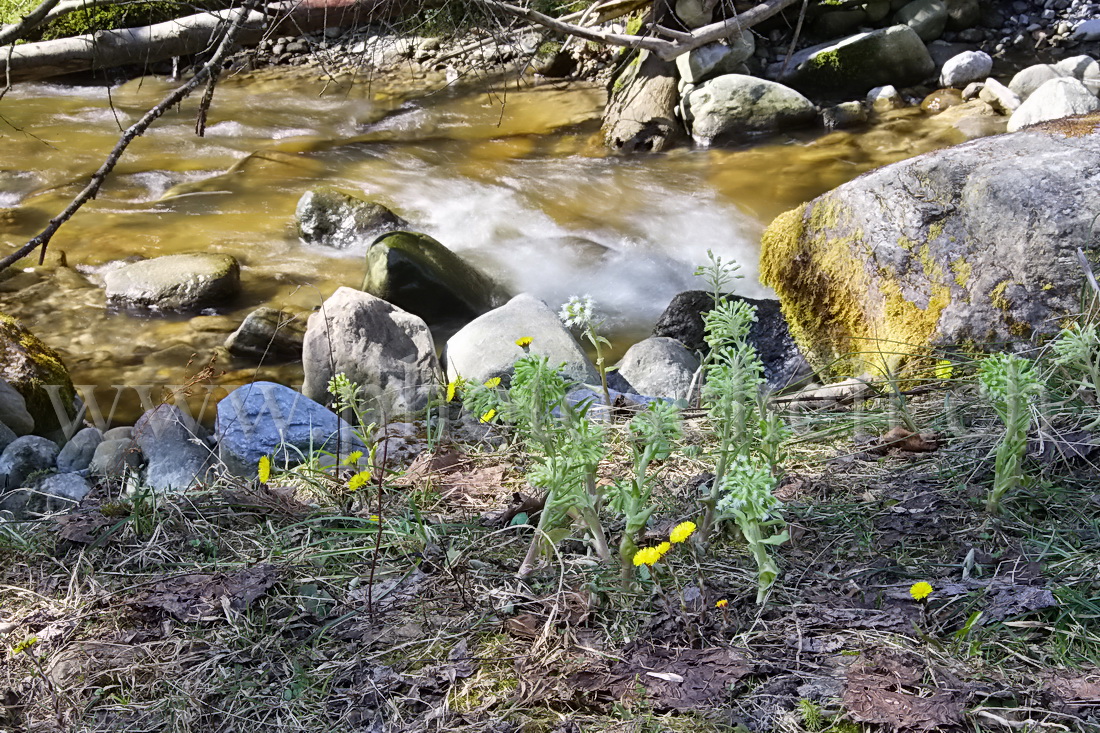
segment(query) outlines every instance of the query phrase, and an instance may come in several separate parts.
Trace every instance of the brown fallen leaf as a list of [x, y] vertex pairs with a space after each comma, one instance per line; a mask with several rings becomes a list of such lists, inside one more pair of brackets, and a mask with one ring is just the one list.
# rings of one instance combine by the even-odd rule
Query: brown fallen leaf
[[97, 509], [56, 516], [52, 520], [60, 538], [72, 542], [80, 544], [91, 544], [104, 537], [108, 527], [119, 522], [120, 518], [113, 518], [105, 516]]
[[916, 433], [899, 426], [891, 429], [877, 439], [876, 444], [868, 450], [881, 455], [893, 450], [916, 453], [936, 451], [939, 446], [935, 434], [926, 434]]
[[[959, 725], [963, 721], [967, 691], [959, 689], [941, 689], [921, 684], [925, 678], [926, 665], [918, 655], [901, 652], [885, 651], [872, 654], [869, 659], [856, 664], [848, 673], [843, 698], [845, 710], [852, 721], [882, 725], [894, 731], [923, 731], [940, 730]], [[930, 675], [936, 679], [950, 679], [950, 675]]]
[[135, 606], [162, 611], [183, 622], [217, 620], [225, 618], [225, 609], [239, 612], [244, 610], [254, 601], [266, 593], [278, 581], [278, 570], [274, 565], [265, 564], [243, 569], [233, 574], [192, 574], [167, 578], [155, 584], [152, 590], [139, 600], [131, 602]]

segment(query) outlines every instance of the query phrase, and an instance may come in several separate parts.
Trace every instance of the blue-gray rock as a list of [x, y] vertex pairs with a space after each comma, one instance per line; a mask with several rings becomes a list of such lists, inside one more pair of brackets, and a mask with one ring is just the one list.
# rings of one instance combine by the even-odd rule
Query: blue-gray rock
[[204, 439], [205, 431], [175, 405], [164, 404], [147, 412], [135, 423], [133, 440], [140, 449], [146, 460], [144, 484], [156, 490], [184, 490], [196, 485], [203, 480], [212, 462], [213, 452]]
[[635, 344], [629, 348], [617, 366], [615, 373], [631, 387], [629, 391], [636, 394], [678, 400], [686, 399], [695, 373], [699, 366], [699, 359], [678, 340], [668, 337], [651, 337]]
[[[649, 404], [660, 401], [669, 401], [664, 398], [620, 391], [609, 387], [608, 393], [611, 403], [611, 407], [606, 403], [602, 391], [587, 387], [577, 387], [566, 394], [565, 401], [575, 407], [581, 405], [587, 405], [587, 416], [597, 422], [603, 422], [612, 420], [612, 410], [618, 408], [644, 409]], [[560, 408], [555, 408], [554, 415], [560, 415]]]
[[30, 487], [9, 491], [0, 498], [0, 510], [11, 512], [15, 520], [33, 519], [43, 515], [52, 514], [69, 510], [77, 506], [84, 497], [90, 492], [91, 486], [83, 477], [75, 473], [60, 473], [47, 475], [33, 481]]
[[298, 463], [312, 451], [322, 450], [343, 455], [355, 450], [366, 450], [349, 424], [319, 403], [286, 386], [262, 381], [239, 387], [218, 403], [215, 431], [220, 458], [233, 474], [252, 477], [256, 475], [257, 465], [261, 457], [268, 456], [278, 465]]
[[16, 439], [6, 447], [0, 455], [0, 474], [7, 475], [6, 488], [21, 488], [29, 475], [54, 468], [59, 452], [59, 448], [56, 443], [40, 436], [24, 436]]
[[6, 425], [16, 436], [28, 435], [34, 431], [34, 420], [27, 409], [24, 397], [5, 380], [0, 379], [0, 424]]
[[125, 438], [109, 438], [100, 443], [95, 449], [92, 460], [88, 468], [89, 474], [96, 477], [111, 479], [121, 479], [128, 469], [135, 472], [140, 470], [145, 463], [145, 459], [137, 445], [129, 436]]
[[0, 453], [18, 437], [5, 423], [0, 423]]
[[107, 430], [103, 436], [104, 440], [131, 440], [133, 436], [133, 428], [130, 426], [121, 426]]
[[102, 432], [93, 426], [78, 431], [62, 448], [57, 460], [57, 467], [59, 472], [64, 473], [83, 471], [90, 466], [97, 447], [104, 439]]

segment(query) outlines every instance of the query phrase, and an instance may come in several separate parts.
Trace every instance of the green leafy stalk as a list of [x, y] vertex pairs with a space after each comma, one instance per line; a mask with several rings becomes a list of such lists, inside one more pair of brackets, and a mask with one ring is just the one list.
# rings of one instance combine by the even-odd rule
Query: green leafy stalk
[[733, 518], [741, 532], [757, 565], [758, 585], [757, 603], [763, 603], [768, 591], [779, 575], [779, 568], [768, 552], [768, 546], [776, 546], [790, 540], [785, 521], [778, 514], [780, 503], [773, 494], [775, 480], [769, 467], [755, 464], [746, 456], [738, 456], [731, 465], [721, 485], [722, 496], [718, 504], [719, 511]]
[[1016, 490], [1023, 482], [1023, 465], [1031, 419], [1030, 405], [1033, 397], [1040, 389], [1040, 384], [1032, 363], [1021, 357], [1004, 353], [999, 353], [983, 359], [979, 367], [979, 381], [982, 393], [991, 404], [1007, 430], [995, 450], [995, 473], [993, 486], [987, 498], [986, 511], [995, 516], [1001, 512], [1001, 501], [1006, 494]]
[[595, 302], [589, 295], [572, 297], [562, 307], [559, 313], [559, 317], [567, 327], [575, 327], [581, 329], [581, 333], [592, 345], [596, 353], [595, 363], [601, 380], [601, 385], [605, 404], [611, 406], [611, 400], [607, 380], [607, 372], [610, 371], [605, 362], [605, 349], [609, 349], [611, 345], [607, 339], [598, 333], [598, 329], [601, 324], [595, 320]]

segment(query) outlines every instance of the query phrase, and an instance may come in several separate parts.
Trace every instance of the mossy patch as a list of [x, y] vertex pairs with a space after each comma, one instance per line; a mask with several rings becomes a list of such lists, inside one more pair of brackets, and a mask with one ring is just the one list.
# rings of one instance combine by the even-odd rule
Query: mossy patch
[[67, 369], [57, 353], [10, 316], [0, 313], [0, 377], [9, 382], [24, 398], [28, 411], [35, 420], [35, 432], [42, 435], [59, 429], [60, 425], [48, 387], [58, 387], [57, 395], [71, 416], [76, 393]]
[[954, 260], [951, 264], [951, 269], [954, 275], [954, 280], [959, 287], [966, 289], [970, 281], [972, 274], [972, 266], [962, 258]]
[[1007, 313], [1011, 308], [1011, 303], [1006, 296], [1005, 292], [1011, 283], [1008, 279], [1000, 282], [991, 289], [989, 297], [991, 303], [999, 309]]

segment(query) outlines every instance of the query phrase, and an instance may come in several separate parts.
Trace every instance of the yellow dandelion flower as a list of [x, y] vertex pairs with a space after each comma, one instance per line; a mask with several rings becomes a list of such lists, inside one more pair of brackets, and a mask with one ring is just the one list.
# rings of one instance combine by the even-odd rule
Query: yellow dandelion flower
[[12, 647], [11, 652], [13, 656], [19, 655], [27, 650], [32, 646], [38, 642], [38, 638], [35, 636], [31, 636], [18, 643]]
[[921, 601], [928, 597], [933, 591], [933, 587], [927, 582], [921, 581], [912, 585], [910, 589], [910, 594], [914, 600]]
[[661, 556], [656, 547], [647, 547], [637, 550], [633, 558], [633, 564], [636, 566], [646, 565], [651, 566], [660, 560]]
[[715, 604], [715, 608], [726, 608], [728, 605], [728, 599], [719, 599]]
[[342, 462], [345, 465], [355, 465], [361, 460], [363, 456], [363, 452], [358, 450], [352, 452], [345, 457]]
[[672, 544], [685, 542], [695, 531], [697, 527], [695, 523], [690, 521], [686, 521], [677, 525], [670, 533], [670, 541]]
[[456, 395], [458, 384], [457, 380], [451, 380], [446, 386], [446, 401], [449, 402], [453, 401]]
[[259, 482], [265, 484], [269, 482], [271, 474], [271, 458], [265, 455], [259, 459], [257, 469]]
[[493, 377], [484, 383], [484, 386], [490, 388], [494, 388], [498, 387], [501, 383], [501, 377]]
[[496, 416], [497, 412], [495, 408], [493, 408], [484, 413], [478, 420], [482, 423], [488, 423]]
[[347, 485], [348, 490], [353, 492], [365, 486], [370, 482], [372, 475], [370, 471], [361, 471], [350, 478]]
[[668, 541], [664, 541], [658, 545], [654, 548], [659, 554], [660, 557], [662, 557], [671, 549], [671, 545]]
[[515, 344], [523, 349], [527, 349], [533, 342], [533, 338], [528, 336], [524, 336], [515, 340]]

